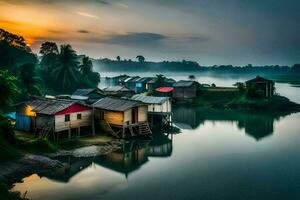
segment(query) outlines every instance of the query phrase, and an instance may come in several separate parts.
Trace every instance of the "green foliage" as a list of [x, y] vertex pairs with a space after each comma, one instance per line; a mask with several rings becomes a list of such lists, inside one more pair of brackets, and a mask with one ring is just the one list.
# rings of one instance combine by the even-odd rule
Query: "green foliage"
[[89, 57], [85, 56], [82, 57], [82, 60], [79, 60], [79, 57], [70, 45], [62, 45], [59, 52], [57, 49], [55, 43], [51, 42], [46, 42], [42, 44], [40, 52], [43, 53], [41, 64], [41, 76], [43, 77], [46, 87], [48, 91], [53, 91], [56, 93], [72, 93], [75, 89], [80, 88], [92, 88], [97, 87], [100, 81], [100, 77], [99, 73], [93, 71], [93, 66], [92, 62]]
[[15, 137], [13, 128], [10, 123], [4, 116], [1, 112], [0, 115], [0, 160], [14, 158], [19, 156], [19, 154], [15, 147], [14, 148], [15, 142]]
[[245, 94], [246, 90], [246, 88], [245, 84], [241, 82], [238, 82], [233, 85], [236, 86], [240, 94], [243, 94], [241, 95]]
[[30, 200], [28, 199], [23, 195], [19, 192], [10, 192], [8, 187], [5, 185], [1, 183], [0, 184], [0, 200]]
[[17, 98], [20, 92], [17, 86], [17, 79], [7, 71], [1, 71], [0, 69], [0, 84], [1, 92], [0, 105], [0, 109], [5, 109], [13, 103]]
[[39, 96], [42, 94], [41, 87], [42, 80], [41, 79], [37, 74], [36, 65], [32, 63], [28, 63], [21, 66], [20, 69], [19, 77], [21, 84], [22, 89], [23, 87], [23, 92], [26, 96], [29, 95], [35, 95]]
[[166, 77], [164, 75], [160, 74], [158, 74], [157, 76], [156, 74], [156, 79], [157, 77], [155, 84], [156, 86], [154, 87], [162, 87], [166, 85], [164, 85], [165, 83]]
[[246, 97], [250, 99], [263, 99], [264, 97], [264, 91], [251, 85], [252, 86], [247, 86], [246, 89]]

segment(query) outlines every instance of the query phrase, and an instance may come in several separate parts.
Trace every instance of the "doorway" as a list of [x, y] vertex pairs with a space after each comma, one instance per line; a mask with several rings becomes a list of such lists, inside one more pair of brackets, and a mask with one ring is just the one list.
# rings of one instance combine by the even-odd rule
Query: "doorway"
[[133, 109], [132, 107], [132, 124], [139, 122], [138, 121], [138, 107], [134, 107]]

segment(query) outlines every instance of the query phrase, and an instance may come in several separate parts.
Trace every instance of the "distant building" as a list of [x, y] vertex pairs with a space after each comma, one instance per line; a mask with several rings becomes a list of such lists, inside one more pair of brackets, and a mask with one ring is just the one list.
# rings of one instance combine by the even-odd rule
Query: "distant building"
[[149, 79], [147, 83], [146, 84], [146, 89], [149, 91], [154, 91], [156, 88], [156, 83], [157, 79], [158, 78], [154, 77], [150, 79]]
[[125, 86], [110, 86], [112, 87], [108, 87], [102, 90], [106, 93], [106, 94], [110, 96], [121, 97], [131, 97], [136, 93], [132, 90], [131, 90]]
[[186, 99], [192, 99], [197, 97], [197, 92], [199, 84], [199, 83], [195, 81], [190, 81], [182, 80], [177, 82], [172, 86], [174, 87], [173, 94], [174, 95], [172, 95], [175, 100]]
[[148, 81], [152, 80], [152, 78], [150, 77], [142, 77], [144, 78], [140, 78], [136, 80], [136, 84], [135, 91], [137, 93], [142, 93], [147, 91], [147, 85]]
[[79, 100], [84, 101], [89, 104], [91, 104], [102, 98], [104, 98], [106, 96], [104, 92], [98, 88], [93, 88], [95, 89], [78, 89], [71, 95], [71, 99], [75, 100]]
[[263, 78], [264, 77], [257, 76], [256, 78], [246, 81], [246, 86], [247, 90], [249, 90], [253, 89], [255, 91], [261, 91], [263, 96], [263, 97], [268, 98], [273, 96], [274, 95], [275, 87], [274, 88], [275, 84], [274, 81]]
[[140, 79], [140, 77], [138, 76], [133, 76], [135, 77], [130, 77], [126, 79], [123, 81], [123, 85], [130, 89], [134, 91], [136, 91], [136, 80]]

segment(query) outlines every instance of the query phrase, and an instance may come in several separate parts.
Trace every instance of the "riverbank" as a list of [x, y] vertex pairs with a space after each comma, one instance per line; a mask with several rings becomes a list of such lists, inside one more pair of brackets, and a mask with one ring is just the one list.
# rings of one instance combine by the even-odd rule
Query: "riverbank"
[[237, 89], [231, 88], [218, 88], [214, 89], [210, 89], [202, 90], [198, 97], [190, 102], [179, 102], [179, 104], [187, 104], [197, 107], [211, 108], [226, 109], [249, 110], [258, 111], [291, 112], [296, 112], [300, 111], [300, 105], [291, 101], [287, 98], [282, 96], [276, 95], [270, 98], [254, 99], [249, 98], [245, 95], [240, 93]]

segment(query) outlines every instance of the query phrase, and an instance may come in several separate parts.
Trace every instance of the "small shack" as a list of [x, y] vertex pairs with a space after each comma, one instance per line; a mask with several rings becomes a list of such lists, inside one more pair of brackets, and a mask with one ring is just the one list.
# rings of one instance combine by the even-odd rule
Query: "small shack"
[[71, 95], [71, 99], [76, 100], [84, 101], [89, 104], [91, 104], [102, 98], [104, 98], [106, 95], [103, 91], [98, 88], [93, 88], [95, 89], [78, 89]]
[[92, 122], [92, 108], [88, 106], [83, 105], [73, 101], [62, 100], [52, 99], [37, 99], [32, 101], [23, 102], [17, 105], [16, 106], [16, 129], [24, 131], [31, 131], [37, 134], [42, 137], [50, 137], [51, 135], [57, 140], [59, 139], [60, 133], [67, 132], [70, 139], [73, 130], [75, 130], [80, 137], [81, 127], [86, 127], [91, 126]]
[[108, 87], [102, 90], [106, 93], [106, 94], [110, 96], [121, 97], [128, 97], [128, 98], [133, 96], [136, 93], [132, 90], [131, 90], [125, 86], [110, 86], [112, 87]]
[[152, 78], [150, 77], [143, 77], [136, 80], [136, 85], [135, 92], [138, 93], [142, 93], [146, 91], [147, 91], [147, 85], [148, 81], [152, 80]]
[[123, 81], [123, 85], [130, 89], [131, 90], [136, 91], [136, 80], [140, 79], [140, 77], [138, 76], [133, 76], [135, 77], [130, 77]]
[[152, 77], [154, 78], [149, 79], [146, 84], [146, 89], [149, 91], [154, 91], [156, 87], [157, 83], [156, 85], [157, 79], [157, 77]]
[[149, 126], [148, 121], [148, 110], [147, 105], [139, 101], [117, 98], [107, 97], [100, 100], [93, 104], [95, 115], [95, 120], [100, 126], [103, 130], [115, 136], [120, 138], [124, 138], [128, 136], [147, 135], [151, 135], [152, 133]]
[[159, 125], [170, 125], [171, 121], [172, 110], [171, 99], [168, 97], [164, 97], [146, 96], [138, 94], [134, 95], [131, 99], [135, 100], [140, 101], [148, 105], [148, 110], [149, 120], [151, 123], [151, 128], [154, 124]]
[[275, 84], [274, 81], [263, 78], [264, 77], [257, 76], [256, 78], [246, 81], [246, 86], [247, 90], [253, 90], [255, 92], [262, 92], [263, 97], [266, 98], [272, 97], [274, 95], [275, 87], [274, 88]]
[[173, 86], [174, 88], [173, 93], [172, 95], [175, 100], [190, 99], [196, 98], [197, 96], [197, 92], [199, 84], [198, 82], [194, 81], [181, 80], [181, 81], [176, 82]]

